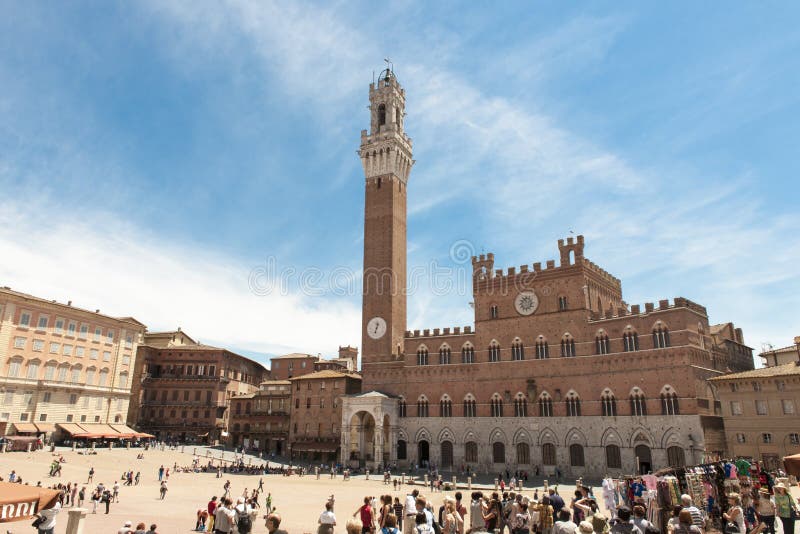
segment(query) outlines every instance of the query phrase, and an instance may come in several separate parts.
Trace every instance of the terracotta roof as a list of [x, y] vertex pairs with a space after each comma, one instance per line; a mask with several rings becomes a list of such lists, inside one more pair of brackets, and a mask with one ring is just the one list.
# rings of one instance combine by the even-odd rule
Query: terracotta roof
[[789, 346], [778, 348], [774, 348], [764, 351], [759, 354], [760, 356], [765, 357], [774, 353], [797, 352], [797, 345], [789, 345]]
[[260, 386], [281, 385], [291, 385], [291, 382], [288, 380], [267, 380], [262, 382], [261, 382]]
[[288, 379], [291, 381], [300, 380], [308, 380], [328, 378], [337, 378], [348, 377], [357, 379], [361, 379], [361, 375], [354, 373], [349, 373], [331, 370], [324, 370]]
[[318, 359], [318, 356], [302, 353], [292, 353], [278, 356], [276, 356], [269, 359], [273, 360], [288, 359], [292, 359], [309, 358]]
[[777, 366], [767, 367], [742, 372], [723, 375], [709, 379], [711, 381], [719, 381], [754, 378], [767, 378], [781, 376], [795, 376], [800, 375], [800, 362], [794, 362]]

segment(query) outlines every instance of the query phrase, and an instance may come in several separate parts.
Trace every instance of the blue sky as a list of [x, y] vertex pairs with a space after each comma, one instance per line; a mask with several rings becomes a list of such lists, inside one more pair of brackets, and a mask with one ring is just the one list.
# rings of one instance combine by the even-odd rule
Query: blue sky
[[[407, 94], [406, 132], [414, 139], [416, 163], [409, 186], [409, 268], [462, 267], [449, 256], [454, 243], [466, 240], [474, 251], [495, 251], [498, 268], [556, 258], [556, 240], [572, 232], [586, 234], [588, 257], [622, 279], [625, 300], [634, 303], [684, 296], [707, 306], [712, 322], [735, 321], [751, 346], [788, 344], [800, 331], [799, 151], [800, 141], [800, 7], [791, 3], [506, 2], [495, 4], [442, 2], [336, 2], [144, 2], [3, 3], [0, 31], [0, 281], [16, 289], [142, 320], [154, 331], [181, 326], [198, 339], [255, 355], [294, 351], [333, 354], [338, 344], [360, 343], [359, 271], [362, 255], [363, 176], [356, 153], [360, 130], [368, 126], [367, 86], [388, 55]], [[462, 291], [436, 291], [423, 284], [409, 297], [409, 329], [471, 324], [470, 295]], [[265, 291], [263, 273], [293, 269], [284, 290]], [[346, 290], [324, 290], [331, 273]]]

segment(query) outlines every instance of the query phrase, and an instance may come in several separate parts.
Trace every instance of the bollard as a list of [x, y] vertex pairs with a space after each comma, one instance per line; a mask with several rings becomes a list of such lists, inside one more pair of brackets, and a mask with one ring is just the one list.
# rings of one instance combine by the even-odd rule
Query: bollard
[[196, 456], [197, 454], [197, 449], [195, 446], [193, 449], [193, 455]]
[[494, 481], [494, 491], [498, 491], [499, 489], [499, 482], [497, 478], [495, 478]]
[[113, 442], [111, 441], [109, 441], [109, 450], [113, 449]]
[[94, 451], [95, 449], [95, 442], [91, 442], [91, 450]]
[[543, 482], [543, 486], [544, 490], [542, 490], [546, 493], [548, 489], [549, 483], [550, 482], [546, 479], [544, 479]]
[[73, 452], [76, 451], [76, 444], [74, 441], [72, 444], [72, 450]]
[[468, 491], [471, 491], [472, 489], [472, 477], [467, 477], [467, 487]]
[[366, 476], [366, 480], [369, 480], [369, 469], [367, 469], [365, 470]]
[[405, 473], [401, 473], [401, 485], [405, 485], [406, 481], [405, 480]]
[[320, 478], [320, 471], [319, 467], [315, 467], [315, 476], [318, 481]]
[[126, 442], [126, 449], [129, 450], [130, 450], [131, 446], [131, 444], [128, 440], [128, 442]]
[[28, 443], [27, 448], [27, 452], [30, 453], [32, 449], [32, 444], [30, 443]]
[[68, 512], [68, 520], [66, 530], [66, 534], [82, 534], [83, 532], [84, 520], [88, 510], [81, 508], [71, 508]]
[[429, 484], [429, 478], [428, 474], [425, 474], [424, 477], [424, 484], [426, 488]]
[[206, 450], [206, 454], [207, 458], [210, 458], [211, 454], [209, 450]]
[[452, 479], [453, 489], [453, 490], [457, 490], [458, 489], [457, 482], [457, 476], [453, 475]]

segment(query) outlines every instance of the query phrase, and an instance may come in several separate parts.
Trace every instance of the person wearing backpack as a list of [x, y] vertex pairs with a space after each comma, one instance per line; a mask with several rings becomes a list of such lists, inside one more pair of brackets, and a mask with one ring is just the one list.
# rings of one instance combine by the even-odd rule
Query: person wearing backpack
[[381, 529], [381, 534], [401, 534], [397, 526], [397, 517], [394, 513], [390, 513], [385, 517], [384, 525]]
[[248, 534], [252, 531], [254, 512], [253, 507], [246, 502], [244, 497], [239, 497], [237, 500], [237, 504], [234, 509], [237, 530], [239, 534]]

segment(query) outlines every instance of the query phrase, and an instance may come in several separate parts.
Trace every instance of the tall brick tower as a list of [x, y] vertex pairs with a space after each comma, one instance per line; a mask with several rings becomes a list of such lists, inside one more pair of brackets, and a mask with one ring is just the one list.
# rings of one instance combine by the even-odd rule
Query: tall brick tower
[[412, 157], [412, 141], [404, 132], [405, 93], [391, 69], [387, 68], [381, 74], [377, 82], [370, 85], [369, 93], [371, 122], [369, 133], [362, 129], [359, 153], [366, 178], [365, 187], [364, 260], [362, 318], [362, 365], [367, 366], [375, 363], [390, 362], [403, 353], [403, 344], [406, 327], [406, 260], [407, 180], [414, 161]]

